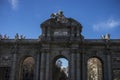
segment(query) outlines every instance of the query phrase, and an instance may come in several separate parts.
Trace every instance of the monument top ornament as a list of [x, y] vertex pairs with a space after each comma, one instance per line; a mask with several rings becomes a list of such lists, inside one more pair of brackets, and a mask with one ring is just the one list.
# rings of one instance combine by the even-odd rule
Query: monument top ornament
[[76, 26], [81, 28], [79, 29], [82, 29], [82, 25], [77, 21], [75, 19], [64, 16], [63, 11], [58, 11], [57, 13], [53, 13], [50, 15], [50, 19], [45, 20], [41, 25], [41, 27], [49, 26], [54, 27], [64, 27], [67, 26], [65, 27]]
[[58, 11], [57, 13], [53, 13], [49, 16], [52, 18], [56, 20], [56, 22], [65, 23], [69, 22], [68, 21], [66, 17], [64, 16], [63, 11]]

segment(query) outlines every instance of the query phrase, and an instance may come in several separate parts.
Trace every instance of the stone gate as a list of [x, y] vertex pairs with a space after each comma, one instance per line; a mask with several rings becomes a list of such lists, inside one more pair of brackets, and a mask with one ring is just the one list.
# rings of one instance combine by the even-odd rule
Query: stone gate
[[[51, 14], [51, 18], [43, 22], [40, 26], [42, 30], [42, 34], [40, 35], [38, 39], [27, 39], [21, 38], [17, 33], [15, 39], [9, 39], [3, 38], [1, 35], [0, 40], [0, 80], [119, 80], [120, 78], [120, 39], [110, 39], [110, 35], [106, 35], [103, 39], [84, 39], [84, 36], [81, 34], [82, 30], [82, 25], [77, 21], [72, 18], [66, 18], [61, 10], [60, 12]], [[63, 58], [67, 59], [69, 63], [68, 70], [68, 77], [65, 79], [61, 79], [60, 76], [59, 76], [55, 78], [56, 74], [57, 74], [55, 70], [55, 63], [58, 58]]]

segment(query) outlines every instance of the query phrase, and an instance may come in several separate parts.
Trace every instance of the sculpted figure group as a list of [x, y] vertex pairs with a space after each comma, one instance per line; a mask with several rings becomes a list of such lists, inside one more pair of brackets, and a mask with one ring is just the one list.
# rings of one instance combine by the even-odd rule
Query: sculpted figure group
[[56, 22], [67, 23], [68, 21], [66, 17], [64, 16], [63, 11], [60, 11], [56, 13], [52, 13], [50, 17], [56, 20]]

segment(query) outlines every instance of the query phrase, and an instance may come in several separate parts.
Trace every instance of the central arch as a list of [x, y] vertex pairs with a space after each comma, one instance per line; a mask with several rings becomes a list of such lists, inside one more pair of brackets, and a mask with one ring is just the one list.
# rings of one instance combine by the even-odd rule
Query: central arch
[[58, 55], [60, 56], [56, 56], [53, 60], [52, 69], [52, 79], [55, 80], [67, 80], [69, 75], [69, 63], [68, 59], [64, 56], [62, 55]]

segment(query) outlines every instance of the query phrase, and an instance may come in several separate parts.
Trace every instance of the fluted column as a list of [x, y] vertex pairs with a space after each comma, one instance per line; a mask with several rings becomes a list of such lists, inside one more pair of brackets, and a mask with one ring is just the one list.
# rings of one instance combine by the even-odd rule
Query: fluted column
[[80, 69], [80, 54], [79, 53], [75, 54], [77, 55], [76, 58], [77, 59], [76, 68], [77, 69], [76, 72], [77, 77], [76, 80], [80, 80], [80, 74], [81, 76]]
[[36, 61], [36, 69], [35, 74], [36, 72], [36, 78], [34, 79], [39, 80], [39, 71], [40, 65], [39, 67], [40, 63], [40, 54], [38, 52], [36, 58], [37, 58]]
[[49, 53], [47, 53], [46, 58], [46, 79], [44, 80], [49, 80], [49, 74], [50, 76], [49, 69]]
[[112, 75], [111, 68], [111, 55], [109, 51], [108, 50], [107, 57], [107, 67], [108, 71], [107, 72], [108, 76], [108, 80], [112, 80], [112, 78], [111, 75], [112, 77], [111, 73]]
[[15, 80], [15, 76], [16, 68], [16, 53], [13, 54], [13, 55], [12, 68], [11, 73], [12, 71], [11, 75], [11, 79], [9, 80]]
[[11, 49], [11, 53], [13, 53], [12, 68], [11, 69], [11, 79], [9, 80], [15, 80], [15, 76], [17, 76], [16, 73], [16, 64], [17, 58], [16, 60], [18, 50], [18, 46], [16, 42], [15, 44]]
[[75, 55], [73, 52], [71, 55], [71, 67], [70, 71], [71, 75], [71, 80], [75, 80], [75, 57], [74, 59]]
[[85, 59], [85, 55], [84, 53], [83, 55], [84, 51], [81, 56], [82, 60], [81, 58], [82, 62], [81, 60], [82, 64], [81, 62], [82, 66], [82, 74], [81, 72], [82, 76], [81, 75], [82, 79], [83, 80], [87, 80], [87, 70], [86, 69], [87, 65], [87, 61]]
[[42, 53], [41, 55], [41, 59], [40, 72], [40, 80], [45, 80], [44, 76], [45, 78], [45, 53]]

